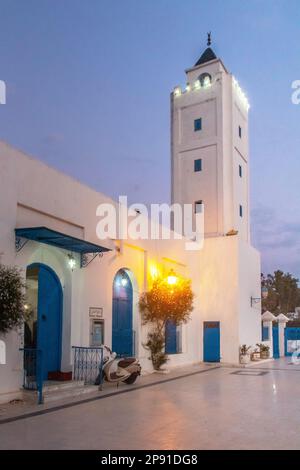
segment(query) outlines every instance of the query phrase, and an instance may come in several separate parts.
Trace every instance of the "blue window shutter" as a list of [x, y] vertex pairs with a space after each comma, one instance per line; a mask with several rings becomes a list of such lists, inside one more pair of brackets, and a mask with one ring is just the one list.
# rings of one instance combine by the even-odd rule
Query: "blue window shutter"
[[198, 131], [202, 130], [202, 118], [197, 118], [199, 119], [195, 119], [194, 122], [194, 131]]
[[198, 159], [194, 160], [194, 172], [197, 172], [202, 171], [202, 159]]
[[175, 323], [170, 320], [169, 319], [166, 323], [165, 332], [165, 353], [168, 354], [176, 354], [177, 350], [177, 328]]

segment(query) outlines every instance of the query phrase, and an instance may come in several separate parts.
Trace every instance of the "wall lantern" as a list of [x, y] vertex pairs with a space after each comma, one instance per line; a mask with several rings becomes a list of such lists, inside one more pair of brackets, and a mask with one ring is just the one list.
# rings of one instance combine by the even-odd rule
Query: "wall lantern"
[[261, 302], [262, 299], [266, 299], [268, 296], [268, 288], [264, 286], [263, 286], [261, 290], [261, 298], [255, 298], [251, 296], [251, 307], [252, 307], [256, 304], [260, 302]]
[[71, 270], [73, 271], [76, 266], [76, 261], [73, 255], [74, 254], [68, 254], [68, 264]]

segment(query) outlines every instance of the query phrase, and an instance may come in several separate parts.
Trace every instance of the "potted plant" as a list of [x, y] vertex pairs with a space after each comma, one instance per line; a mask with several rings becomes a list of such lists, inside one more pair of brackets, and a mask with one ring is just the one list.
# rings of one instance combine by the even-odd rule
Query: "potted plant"
[[247, 346], [245, 343], [244, 345], [240, 346], [240, 363], [242, 364], [246, 364], [250, 362], [250, 352], [251, 346]]
[[261, 358], [260, 349], [255, 348], [253, 352], [252, 350], [250, 357], [252, 362], [253, 361], [259, 361]]
[[263, 359], [268, 359], [270, 356], [270, 347], [267, 345], [263, 343], [260, 343], [256, 345], [259, 347], [260, 353], [260, 358]]

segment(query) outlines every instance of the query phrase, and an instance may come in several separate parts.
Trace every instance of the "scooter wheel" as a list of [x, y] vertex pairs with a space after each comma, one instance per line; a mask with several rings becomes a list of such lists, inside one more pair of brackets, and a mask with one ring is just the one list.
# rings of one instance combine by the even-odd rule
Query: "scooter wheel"
[[127, 384], [133, 384], [136, 380], [139, 374], [136, 372], [135, 372], [131, 374], [124, 382]]

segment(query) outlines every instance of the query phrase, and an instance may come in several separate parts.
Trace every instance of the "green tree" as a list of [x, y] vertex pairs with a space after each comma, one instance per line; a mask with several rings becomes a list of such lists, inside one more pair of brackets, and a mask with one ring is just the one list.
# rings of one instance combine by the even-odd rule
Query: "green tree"
[[25, 306], [25, 285], [20, 270], [16, 267], [5, 266], [0, 263], [0, 333], [5, 334], [11, 330], [22, 326], [28, 315]]
[[290, 273], [284, 273], [278, 269], [274, 274], [262, 275], [261, 279], [262, 283], [262, 287], [266, 287], [268, 290], [268, 297], [262, 300], [262, 307], [263, 311], [269, 310], [276, 315], [280, 313], [286, 314], [295, 311], [296, 308], [300, 306], [300, 289], [298, 285], [299, 280], [291, 275]]
[[143, 324], [151, 324], [152, 327], [148, 334], [147, 342], [144, 346], [150, 351], [154, 369], [158, 370], [167, 360], [167, 356], [164, 351], [165, 343], [165, 329], [167, 321], [171, 321], [177, 325], [187, 322], [193, 309], [193, 301], [194, 295], [191, 289], [191, 284], [190, 280], [179, 278], [171, 286], [165, 278], [159, 278], [153, 282], [152, 288], [148, 291], [141, 294], [139, 301], [139, 308], [142, 316]]

